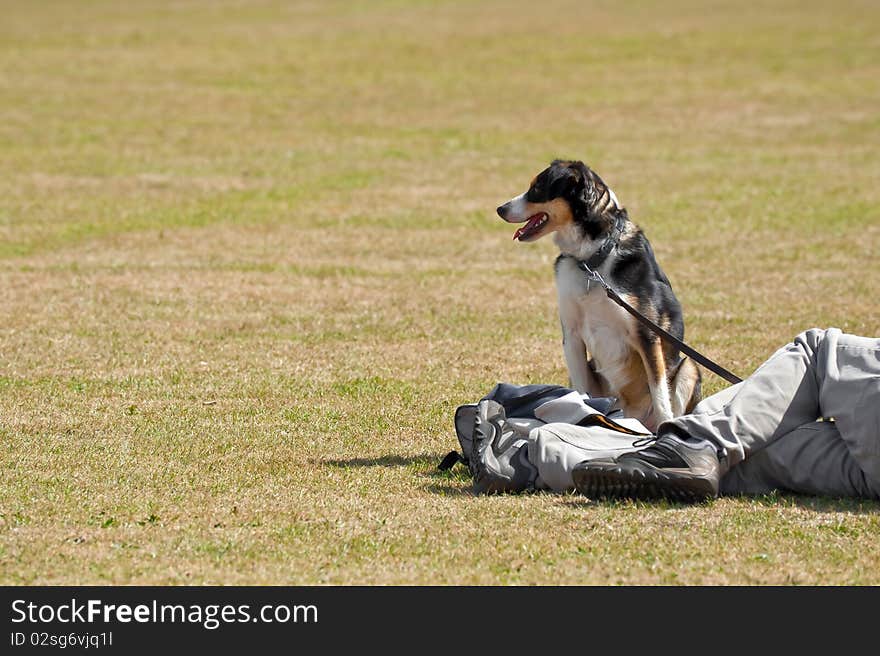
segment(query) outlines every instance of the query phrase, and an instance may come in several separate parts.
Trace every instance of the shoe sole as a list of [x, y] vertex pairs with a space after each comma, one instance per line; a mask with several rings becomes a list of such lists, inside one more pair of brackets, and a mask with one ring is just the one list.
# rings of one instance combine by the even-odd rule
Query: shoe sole
[[575, 469], [572, 474], [576, 488], [582, 495], [595, 499], [619, 499], [654, 500], [663, 499], [688, 503], [701, 502], [717, 495], [710, 483], [704, 479], [675, 473], [671, 474], [658, 469], [648, 468], [634, 468], [615, 463], [591, 463], [583, 468]]

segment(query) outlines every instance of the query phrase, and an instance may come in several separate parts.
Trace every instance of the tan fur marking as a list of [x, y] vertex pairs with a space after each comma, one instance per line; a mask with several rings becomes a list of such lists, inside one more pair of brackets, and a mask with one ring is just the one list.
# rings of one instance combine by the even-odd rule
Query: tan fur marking
[[[640, 306], [640, 302], [638, 297], [632, 294], [626, 293], [619, 294], [623, 300], [631, 306], [644, 314], [643, 310]], [[633, 328], [635, 325], [635, 318], [629, 315], [628, 320], [631, 321]]]
[[548, 221], [541, 230], [524, 241], [535, 241], [572, 223], [574, 219], [568, 202], [560, 198], [557, 198], [545, 203], [525, 203], [525, 215], [532, 216], [541, 212], [545, 212], [548, 217]]
[[646, 354], [645, 362], [650, 374], [656, 381], [665, 383], [666, 377], [666, 361], [661, 342], [659, 339], [655, 339], [646, 350]]
[[621, 389], [616, 392], [625, 415], [639, 418], [644, 416], [651, 409], [651, 401], [650, 392], [645, 375], [645, 369], [641, 357], [637, 351], [632, 350], [627, 361], [627, 368], [630, 382]]

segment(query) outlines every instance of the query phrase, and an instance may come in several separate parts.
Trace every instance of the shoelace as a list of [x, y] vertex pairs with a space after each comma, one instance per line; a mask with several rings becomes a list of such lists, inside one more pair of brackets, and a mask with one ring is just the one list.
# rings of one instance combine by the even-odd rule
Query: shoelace
[[643, 437], [636, 440], [632, 443], [633, 448], [640, 448], [648, 445], [654, 442], [658, 439], [658, 435], [648, 435], [650, 436]]

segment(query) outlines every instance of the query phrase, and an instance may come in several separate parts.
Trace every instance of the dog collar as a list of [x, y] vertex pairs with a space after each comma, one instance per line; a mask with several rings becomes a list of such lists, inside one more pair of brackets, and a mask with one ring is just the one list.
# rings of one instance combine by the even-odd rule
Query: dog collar
[[578, 260], [579, 265], [586, 270], [597, 270], [604, 262], [613, 249], [618, 245], [623, 231], [623, 221], [618, 217], [610, 234], [600, 248], [587, 260]]

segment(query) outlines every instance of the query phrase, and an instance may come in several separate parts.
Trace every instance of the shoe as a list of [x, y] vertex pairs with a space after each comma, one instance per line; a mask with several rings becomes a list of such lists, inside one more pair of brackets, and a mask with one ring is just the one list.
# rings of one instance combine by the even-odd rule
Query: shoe
[[576, 489], [582, 494], [591, 498], [665, 499], [693, 503], [718, 496], [721, 467], [718, 450], [713, 444], [703, 440], [683, 440], [674, 435], [664, 435], [659, 437], [649, 446], [641, 450], [625, 453], [613, 459], [587, 460], [576, 465], [572, 473]]

